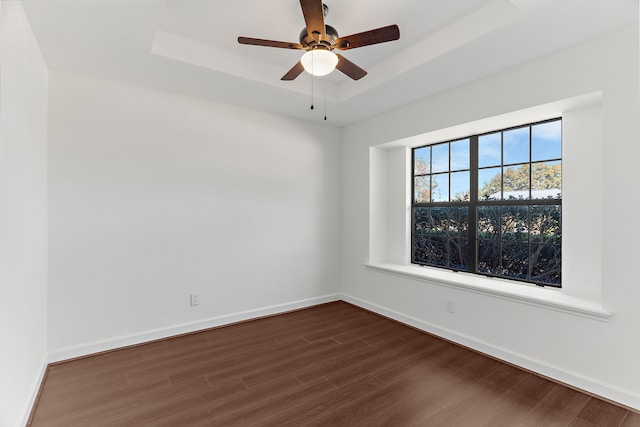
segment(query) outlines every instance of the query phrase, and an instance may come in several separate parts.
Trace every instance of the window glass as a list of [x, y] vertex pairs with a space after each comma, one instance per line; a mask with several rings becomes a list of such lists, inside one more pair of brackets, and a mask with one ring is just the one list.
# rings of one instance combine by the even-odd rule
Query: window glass
[[451, 201], [468, 201], [470, 197], [470, 171], [465, 171], [463, 172], [457, 172], [451, 173], [450, 178], [450, 185]]
[[499, 277], [557, 287], [561, 287], [562, 193], [561, 119], [547, 121], [414, 149], [413, 182], [414, 204], [412, 218], [412, 263]]
[[501, 240], [515, 242], [513, 241], [528, 242], [529, 238], [529, 223], [528, 218], [529, 206], [504, 206], [501, 210]]
[[449, 170], [449, 144], [438, 144], [433, 146], [432, 147], [432, 163], [431, 167], [432, 169], [431, 173], [444, 172]]
[[502, 149], [501, 142], [502, 134], [499, 132], [486, 135], [483, 135], [478, 138], [478, 150], [479, 154], [478, 159], [478, 167], [496, 166], [502, 164]]
[[503, 173], [503, 199], [505, 200], [530, 199], [530, 164], [524, 164], [524, 165], [505, 167]]
[[431, 176], [418, 176], [414, 178], [414, 201], [418, 203], [425, 203], [431, 201], [431, 192], [430, 188], [431, 182]]
[[532, 164], [532, 180], [531, 185], [532, 193], [532, 197], [536, 199], [561, 198], [562, 174], [561, 161], [555, 161], [553, 162], [540, 162]]
[[518, 163], [529, 162], [530, 144], [529, 131], [529, 127], [510, 130], [503, 132], [503, 159], [504, 164], [514, 164]]
[[470, 143], [469, 139], [462, 140], [451, 142], [450, 148], [451, 164], [451, 171], [462, 170], [468, 170], [470, 167]]
[[444, 173], [442, 174], [436, 174], [432, 175], [432, 202], [438, 202], [449, 201], [449, 173]]
[[495, 168], [482, 169], [478, 171], [478, 185], [479, 189], [478, 194], [479, 200], [498, 200], [502, 199], [502, 168], [499, 167]]
[[468, 256], [469, 251], [468, 250], [469, 245], [467, 239], [461, 238], [453, 239], [449, 239], [449, 265], [450, 269], [466, 271], [469, 267]]
[[423, 147], [414, 151], [414, 175], [421, 175], [430, 173], [431, 155], [431, 147]]
[[465, 206], [466, 207], [459, 207], [457, 206], [449, 208], [449, 235], [456, 237], [467, 237], [469, 230], [469, 208]]
[[495, 241], [490, 241], [480, 240], [478, 243], [478, 251], [477, 272], [492, 275], [497, 275], [500, 273], [501, 255], [500, 243]]
[[481, 239], [486, 239], [495, 240], [499, 239], [501, 226], [500, 223], [500, 206], [482, 206], [478, 208], [478, 224], [477, 228], [478, 232], [477, 238]]
[[527, 280], [527, 278], [529, 259], [529, 245], [518, 243], [511, 243], [503, 242], [501, 256], [501, 266], [500, 275], [508, 277]]
[[530, 263], [532, 267], [530, 280], [539, 283], [545, 283], [551, 285], [556, 285], [561, 283], [561, 246], [543, 245], [532, 245], [531, 250], [531, 258]]
[[535, 205], [531, 207], [531, 219], [530, 223], [531, 233], [531, 241], [539, 243], [559, 245], [561, 244], [561, 212], [560, 207], [556, 205], [542, 206]]
[[531, 127], [532, 143], [532, 161], [536, 161], [557, 159], [561, 158], [561, 121], [554, 121], [536, 125]]

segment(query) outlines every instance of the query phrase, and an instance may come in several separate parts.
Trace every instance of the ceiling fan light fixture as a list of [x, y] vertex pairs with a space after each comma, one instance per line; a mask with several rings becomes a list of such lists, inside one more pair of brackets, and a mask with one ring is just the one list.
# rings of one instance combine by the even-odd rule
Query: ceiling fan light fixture
[[335, 69], [338, 62], [338, 58], [337, 55], [330, 51], [325, 49], [313, 49], [304, 54], [301, 59], [302, 66], [304, 67], [305, 71], [315, 76], [324, 76], [329, 74]]

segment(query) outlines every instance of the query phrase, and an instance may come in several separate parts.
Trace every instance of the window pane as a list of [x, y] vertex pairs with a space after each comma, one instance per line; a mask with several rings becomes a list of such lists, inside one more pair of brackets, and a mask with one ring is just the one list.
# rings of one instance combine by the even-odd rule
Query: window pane
[[531, 241], [548, 244], [560, 245], [562, 236], [561, 229], [561, 206], [531, 206], [531, 220], [530, 224], [531, 232]]
[[541, 199], [547, 199], [545, 198], [556, 199], [561, 198], [562, 189], [562, 168], [560, 160], [553, 162], [548, 162], [534, 163], [532, 166], [532, 198]]
[[449, 239], [449, 267], [458, 270], [465, 270], [465, 271], [469, 269], [468, 254], [468, 240], [460, 238], [461, 239], [454, 239]]
[[451, 193], [451, 201], [470, 201], [470, 172], [466, 172], [459, 172], [451, 173], [450, 177], [451, 183], [450, 189]]
[[433, 235], [442, 236], [447, 236], [449, 227], [448, 214], [448, 207], [434, 207], [430, 209], [429, 216], [429, 233]]
[[470, 168], [470, 141], [471, 140], [467, 139], [451, 142], [451, 170], [462, 170]]
[[529, 244], [511, 243], [503, 243], [502, 248], [502, 275], [527, 280], [529, 261]]
[[431, 160], [430, 156], [431, 148], [429, 147], [425, 147], [418, 149], [414, 150], [414, 175], [421, 175], [430, 173], [430, 166]]
[[504, 144], [504, 164], [511, 164], [527, 162], [529, 161], [529, 127], [521, 128], [503, 132]]
[[432, 202], [449, 201], [449, 173], [442, 174], [432, 175]]
[[499, 200], [503, 197], [501, 196], [502, 184], [502, 178], [501, 167], [495, 168], [483, 169], [478, 171], [478, 196], [479, 200]]
[[431, 193], [430, 189], [431, 177], [427, 175], [428, 176], [420, 176], [414, 178], [414, 197], [416, 203], [425, 203], [430, 201], [431, 197], [430, 198]]
[[413, 209], [413, 226], [415, 233], [419, 234], [423, 234], [428, 232], [430, 228], [430, 208], [417, 207]]
[[478, 255], [477, 270], [479, 273], [483, 273], [497, 275], [499, 272], [501, 255], [499, 242], [487, 241], [480, 240], [478, 243]]
[[478, 137], [479, 163], [479, 167], [496, 166], [502, 164], [501, 151], [501, 132], [485, 135]]
[[443, 237], [429, 237], [427, 244], [427, 255], [428, 263], [435, 266], [448, 266], [448, 261], [447, 238]]
[[531, 252], [531, 273], [530, 280], [555, 285], [560, 285], [561, 281], [561, 248], [557, 246], [541, 245], [532, 245]]
[[480, 239], [492, 239], [496, 240], [499, 238], [500, 224], [500, 206], [482, 206], [477, 208], [478, 226], [478, 233], [477, 237]]
[[466, 207], [449, 207], [449, 233], [451, 236], [466, 237], [469, 229], [469, 208], [465, 206]]
[[413, 241], [412, 254], [412, 261], [416, 263], [423, 264], [427, 264], [429, 261], [428, 254], [430, 253], [429, 244], [429, 240], [428, 236], [418, 235], [414, 237]]
[[548, 160], [561, 158], [561, 121], [559, 120], [534, 126], [531, 128], [532, 136], [532, 161]]
[[529, 164], [524, 164], [526, 165], [514, 166], [505, 168], [503, 176], [503, 200], [512, 200], [529, 199], [530, 178], [529, 177]]
[[502, 206], [501, 211], [501, 219], [502, 241], [515, 241], [528, 242], [529, 236], [528, 207], [526, 206]]
[[432, 173], [449, 171], [449, 146], [448, 142], [443, 144], [432, 145]]

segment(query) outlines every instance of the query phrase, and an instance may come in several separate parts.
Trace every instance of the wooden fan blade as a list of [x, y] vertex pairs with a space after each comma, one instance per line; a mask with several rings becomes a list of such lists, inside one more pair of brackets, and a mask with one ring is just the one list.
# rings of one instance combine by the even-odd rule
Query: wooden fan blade
[[325, 32], [324, 13], [322, 0], [300, 0], [300, 2], [306, 25], [307, 31], [309, 36], [317, 41], [325, 39]]
[[286, 81], [291, 81], [298, 77], [304, 70], [303, 64], [299, 61], [295, 64], [292, 69], [287, 72], [281, 79], [281, 80]]
[[281, 48], [290, 49], [305, 49], [302, 45], [298, 43], [294, 43], [277, 41], [261, 39], [245, 37], [238, 37], [238, 42], [241, 44], [260, 46]]
[[341, 50], [346, 50], [371, 45], [400, 39], [400, 33], [397, 25], [391, 25], [389, 26], [371, 30], [343, 37], [338, 38], [335, 43], [335, 47]]
[[367, 75], [366, 71], [344, 57], [340, 54], [336, 54], [338, 58], [338, 62], [335, 69], [337, 69], [345, 74], [354, 80], [358, 80]]

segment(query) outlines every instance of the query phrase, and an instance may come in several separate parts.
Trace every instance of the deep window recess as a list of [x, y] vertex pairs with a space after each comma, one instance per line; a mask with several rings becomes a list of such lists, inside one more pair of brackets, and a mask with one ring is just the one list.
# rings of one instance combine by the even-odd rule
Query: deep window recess
[[561, 222], [562, 202], [561, 143], [561, 118], [415, 148], [412, 151], [412, 236], [411, 243], [412, 263], [505, 278], [547, 286], [561, 287]]

